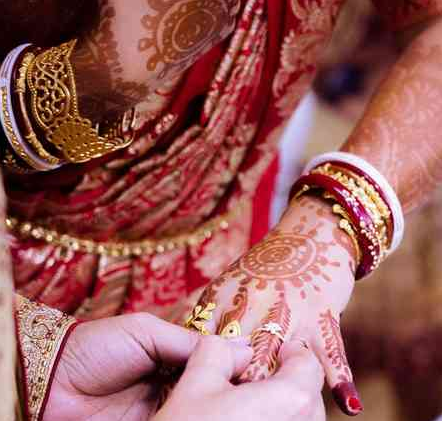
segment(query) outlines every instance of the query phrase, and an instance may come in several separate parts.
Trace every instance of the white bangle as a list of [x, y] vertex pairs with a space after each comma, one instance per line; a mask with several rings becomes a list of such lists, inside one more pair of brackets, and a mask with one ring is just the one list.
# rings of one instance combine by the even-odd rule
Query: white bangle
[[392, 213], [392, 218], [394, 222], [394, 230], [392, 238], [392, 242], [388, 254], [392, 253], [398, 248], [402, 241], [405, 229], [405, 222], [401, 204], [394, 190], [383, 175], [378, 170], [365, 160], [354, 154], [342, 152], [330, 152], [315, 157], [308, 163], [303, 172], [303, 174], [307, 174], [317, 167], [328, 162], [335, 161], [340, 161], [358, 168], [374, 181], [376, 185], [375, 187], [382, 191], [389, 207]]
[[10, 145], [17, 155], [22, 159], [30, 166], [36, 170], [45, 171], [51, 170], [59, 167], [61, 165], [51, 165], [41, 158], [34, 151], [24, 139], [19, 129], [14, 113], [11, 94], [13, 73], [15, 64], [23, 51], [32, 44], [23, 44], [11, 51], [4, 60], [0, 68], [0, 104], [1, 108], [0, 117], [0, 121], [7, 139]]

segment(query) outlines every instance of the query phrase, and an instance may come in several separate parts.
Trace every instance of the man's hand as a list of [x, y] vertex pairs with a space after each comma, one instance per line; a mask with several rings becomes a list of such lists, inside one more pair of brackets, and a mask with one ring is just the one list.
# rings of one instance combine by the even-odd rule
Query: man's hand
[[197, 335], [177, 326], [168, 323], [147, 314], [135, 314], [85, 323], [77, 326], [69, 337], [57, 368], [43, 420], [48, 421], [62, 420], [67, 421], [111, 421], [115, 420], [136, 421], [146, 420], [157, 407], [158, 388], [154, 378], [148, 379], [148, 375], [153, 374], [161, 362], [171, 366], [179, 366], [185, 364], [198, 341]]
[[280, 352], [281, 367], [273, 377], [264, 381], [236, 386], [231, 383], [231, 379], [239, 376], [248, 364], [252, 355], [251, 351], [247, 352], [232, 352], [233, 348], [228, 346], [229, 342], [217, 337], [208, 337], [202, 339], [189, 361], [185, 372], [165, 405], [151, 421], [169, 421], [173, 420], [186, 421], [204, 420], [217, 421], [325, 421], [325, 413], [321, 392], [324, 375], [322, 368], [312, 352], [303, 347], [299, 342], [284, 345]]

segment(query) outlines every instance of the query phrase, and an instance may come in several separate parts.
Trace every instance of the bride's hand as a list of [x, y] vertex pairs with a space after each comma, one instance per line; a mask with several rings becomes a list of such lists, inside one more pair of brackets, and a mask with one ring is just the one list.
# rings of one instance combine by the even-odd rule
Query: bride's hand
[[266, 378], [275, 371], [280, 347], [284, 341], [303, 340], [315, 353], [322, 364], [329, 384], [341, 409], [349, 415], [355, 415], [363, 409], [353, 383], [353, 377], [347, 361], [340, 329], [340, 315], [346, 307], [354, 286], [354, 249], [349, 237], [338, 228], [338, 219], [332, 214], [330, 206], [320, 199], [305, 197], [289, 210], [276, 228], [267, 237], [248, 252], [205, 290], [199, 303], [203, 307], [210, 303], [216, 304], [213, 319], [205, 324], [210, 332], [227, 336], [252, 335], [252, 344], [255, 350], [254, 358], [242, 378], [245, 382]]
[[230, 34], [234, 28], [240, 2], [236, 0], [220, 0], [208, 2], [196, 2], [192, 0], [162, 1], [128, 0], [99, 0], [99, 15], [93, 29], [85, 33], [73, 54], [72, 59], [75, 68], [81, 108], [91, 119], [99, 119], [105, 114], [122, 112], [143, 100], [155, 89], [164, 86], [175, 79], [194, 63], [197, 59]]

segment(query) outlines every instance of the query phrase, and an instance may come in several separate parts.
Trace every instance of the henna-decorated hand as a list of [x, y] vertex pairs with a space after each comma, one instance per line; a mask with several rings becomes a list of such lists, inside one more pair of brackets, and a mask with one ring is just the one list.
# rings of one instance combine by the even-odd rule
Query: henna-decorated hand
[[240, 4], [240, 0], [175, 0], [132, 0], [129, 5], [127, 0], [99, 0], [99, 14], [95, 28], [84, 35], [72, 57], [76, 73], [81, 108], [91, 119], [100, 119], [105, 114], [112, 114], [124, 111], [146, 99], [149, 94], [159, 87], [167, 88], [167, 84], [173, 82], [202, 55], [228, 36], [234, 28]]
[[[276, 229], [266, 238], [247, 253], [206, 289], [200, 300], [201, 305], [216, 304], [213, 319], [205, 324], [209, 331], [226, 336], [252, 335], [252, 342], [255, 352], [254, 358], [242, 377], [243, 381], [261, 380], [273, 373], [277, 367], [279, 350], [283, 341], [302, 340], [315, 352], [325, 371], [328, 382], [341, 409], [348, 415], [357, 415], [362, 409], [345, 353], [344, 345], [340, 330], [340, 315], [347, 305], [354, 286], [355, 251], [349, 237], [337, 227], [338, 218], [331, 212], [331, 207], [320, 199], [304, 197], [289, 209]], [[276, 323], [282, 330], [275, 334], [261, 329], [270, 323]]]

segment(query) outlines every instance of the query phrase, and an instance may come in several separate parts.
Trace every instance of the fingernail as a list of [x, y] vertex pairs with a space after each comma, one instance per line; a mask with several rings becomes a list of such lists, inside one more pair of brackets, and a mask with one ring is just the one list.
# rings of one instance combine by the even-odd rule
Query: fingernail
[[236, 344], [246, 346], [250, 346], [251, 342], [251, 340], [250, 336], [244, 337], [242, 336], [238, 336], [240, 337], [228, 338], [228, 341], [234, 344]]
[[336, 402], [342, 411], [346, 414], [350, 416], [355, 416], [359, 414], [363, 411], [363, 406], [360, 399], [354, 383], [350, 382], [342, 382], [336, 386], [332, 391], [333, 396]]

